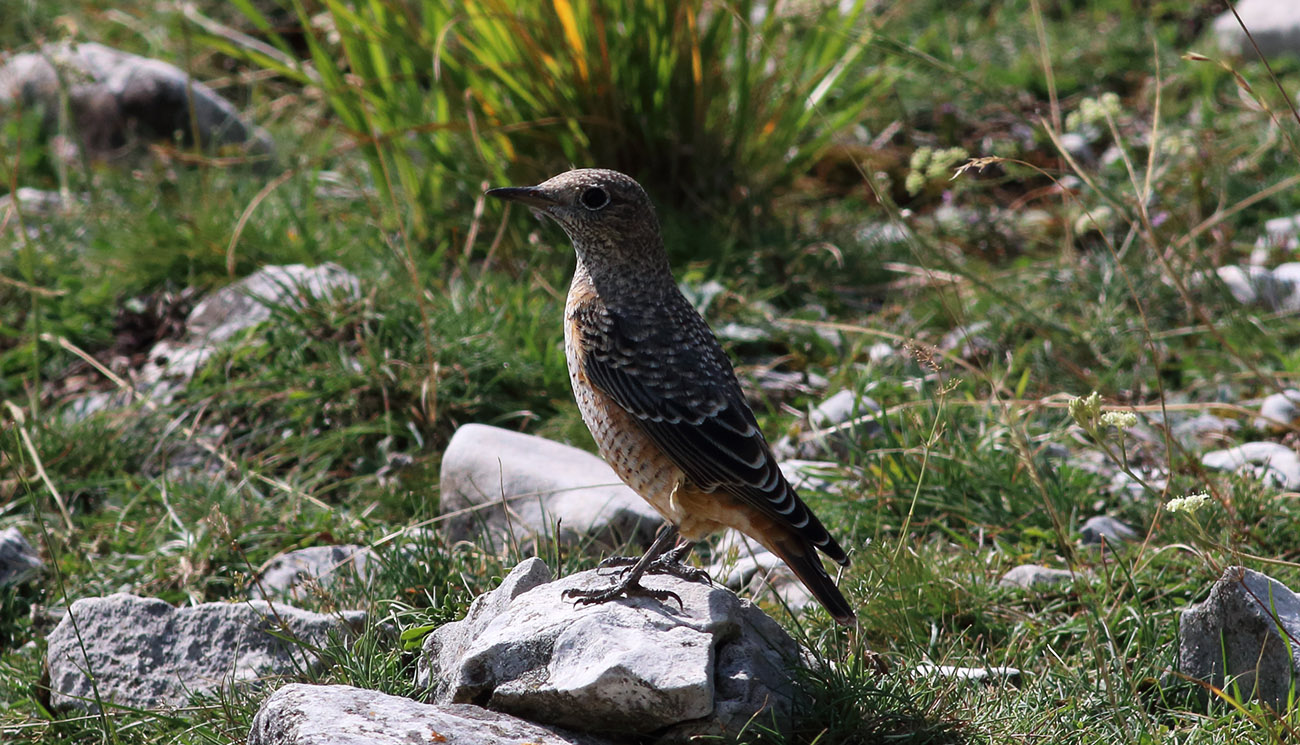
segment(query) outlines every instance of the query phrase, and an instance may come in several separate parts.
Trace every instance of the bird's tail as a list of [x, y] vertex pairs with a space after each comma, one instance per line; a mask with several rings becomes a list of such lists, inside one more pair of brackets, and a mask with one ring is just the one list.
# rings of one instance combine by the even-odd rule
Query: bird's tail
[[838, 623], [851, 627], [856, 626], [856, 616], [845, 596], [841, 592], [823, 566], [816, 548], [806, 540], [796, 535], [789, 535], [770, 542], [769, 549], [782, 559], [811, 593]]

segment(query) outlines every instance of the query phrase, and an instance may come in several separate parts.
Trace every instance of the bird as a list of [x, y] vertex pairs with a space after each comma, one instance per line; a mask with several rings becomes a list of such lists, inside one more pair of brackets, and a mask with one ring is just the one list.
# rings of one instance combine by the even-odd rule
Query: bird
[[510, 186], [487, 190], [487, 196], [522, 204], [560, 225], [574, 246], [577, 262], [564, 309], [564, 345], [573, 395], [600, 453], [621, 479], [663, 517], [667, 524], [640, 559], [611, 558], [600, 565], [626, 567], [612, 588], [571, 589], [565, 594], [580, 604], [602, 603], [622, 597], [645, 596], [682, 603], [675, 593], [643, 587], [639, 580], [647, 573], [664, 573], [707, 582], [707, 574], [682, 563], [696, 543], [724, 528], [738, 529], [783, 560], [837, 623], [855, 627], [856, 614], [823, 565], [818, 551], [843, 567], [850, 558], [784, 477], [745, 397], [730, 360], [705, 321], [679, 289], [673, 277], [655, 209], [645, 190], [631, 176], [608, 169], [583, 168], [567, 171], [534, 186]]

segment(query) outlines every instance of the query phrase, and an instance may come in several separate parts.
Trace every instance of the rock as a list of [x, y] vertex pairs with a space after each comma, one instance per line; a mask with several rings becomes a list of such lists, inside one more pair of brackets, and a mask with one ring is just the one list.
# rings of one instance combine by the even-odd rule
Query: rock
[[305, 600], [310, 594], [309, 587], [312, 582], [319, 586], [327, 586], [339, 582], [368, 583], [376, 571], [376, 557], [370, 549], [355, 545], [309, 547], [290, 552], [274, 558], [263, 570], [258, 580], [250, 589], [250, 597], [269, 599], [284, 598], [296, 601]]
[[72, 195], [68, 200], [58, 191], [36, 189], [29, 187], [20, 187], [15, 192], [0, 197], [0, 218], [3, 218], [13, 204], [17, 203], [25, 218], [35, 217], [46, 217], [68, 212], [73, 205], [81, 204], [85, 198], [81, 195]]
[[36, 52], [14, 55], [0, 70], [0, 112], [20, 106], [25, 110], [42, 112], [44, 130], [50, 133], [59, 132], [59, 117], [65, 100], [60, 89], [66, 83], [66, 99], [76, 137], [86, 154], [96, 159], [113, 159], [135, 149], [126, 147], [138, 141], [191, 142], [196, 134], [203, 148], [238, 146], [251, 155], [269, 156], [274, 148], [268, 134], [243, 120], [228, 101], [171, 64], [123, 52], [97, 43], [48, 44]]
[[1300, 599], [1286, 586], [1264, 574], [1232, 565], [1212, 587], [1206, 600], [1184, 610], [1180, 618], [1179, 639], [1179, 671], [1183, 674], [1222, 688], [1230, 677], [1230, 692], [1239, 691], [1244, 700], [1257, 699], [1279, 710], [1286, 706], [1293, 679], [1300, 675], [1300, 635]]
[[1286, 490], [1300, 490], [1300, 458], [1291, 448], [1276, 442], [1252, 442], [1228, 449], [1213, 451], [1203, 455], [1201, 461], [1204, 467], [1223, 470], [1237, 470], [1249, 467], [1249, 472], [1257, 478]]
[[947, 333], [940, 341], [938, 347], [945, 351], [955, 351], [961, 359], [971, 359], [987, 355], [994, 351], [996, 345], [983, 334], [991, 327], [991, 323], [987, 321], [978, 321], [965, 326], [960, 326]]
[[1255, 304], [1272, 311], [1300, 311], [1300, 262], [1283, 264], [1272, 270], [1262, 266], [1249, 266], [1244, 268], [1233, 265], [1221, 267], [1216, 270], [1219, 278], [1237, 301], [1243, 304]]
[[1185, 447], [1197, 449], [1210, 444], [1223, 443], [1231, 440], [1231, 435], [1241, 428], [1237, 421], [1209, 414], [1202, 414], [1174, 425], [1170, 433]]
[[881, 364], [891, 360], [899, 356], [899, 352], [892, 346], [884, 342], [876, 342], [870, 346], [867, 353], [869, 361], [873, 364]]
[[1257, 429], [1277, 432], [1289, 430], [1300, 416], [1300, 391], [1289, 389], [1282, 392], [1269, 395], [1261, 402], [1260, 411], [1260, 417], [1255, 420], [1254, 425]]
[[567, 589], [607, 586], [612, 580], [608, 572], [588, 571], [550, 582], [550, 570], [537, 558], [519, 564], [497, 589], [474, 600], [464, 620], [440, 627], [427, 636], [417, 669], [417, 684], [432, 688], [431, 701], [442, 704], [472, 702], [534, 721], [620, 737], [653, 736], [656, 742], [681, 742], [696, 735], [735, 733], [757, 717], [766, 725], [785, 726], [790, 712], [790, 668], [798, 664], [799, 648], [777, 624], [750, 603], [717, 586], [654, 575], [642, 579], [644, 586], [677, 592], [683, 605], [646, 598], [622, 599], [602, 604], [578, 606], [561, 595]]
[[1089, 518], [1080, 529], [1081, 541], [1084, 545], [1105, 543], [1113, 545], [1133, 540], [1138, 537], [1135, 530], [1118, 519], [1104, 515], [1100, 515]]
[[0, 532], [0, 587], [22, 584], [33, 578], [44, 565], [38, 553], [16, 527], [11, 527]]
[[915, 670], [919, 675], [950, 678], [958, 680], [971, 681], [992, 682], [1000, 680], [1013, 681], [1018, 679], [1022, 674], [1021, 670], [1011, 667], [993, 667], [973, 668], [923, 663], [916, 666]]
[[443, 455], [440, 478], [441, 513], [449, 517], [443, 527], [449, 541], [472, 540], [497, 552], [517, 543], [525, 553], [532, 552], [539, 538], [558, 539], [565, 545], [583, 545], [593, 539], [601, 551], [613, 550], [629, 541], [648, 543], [662, 522], [660, 515], [624, 483], [604, 461], [588, 452], [546, 439], [480, 424], [467, 424], [457, 429]]
[[799, 459], [814, 459], [829, 453], [844, 454], [855, 442], [880, 436], [884, 429], [875, 418], [884, 410], [870, 397], [857, 395], [851, 390], [842, 390], [824, 401], [811, 411], [805, 420], [773, 444], [773, 451], [780, 460]]
[[1035, 564], [1028, 564], [1015, 567], [1005, 573], [998, 582], [999, 587], [1016, 587], [1024, 589], [1037, 589], [1062, 584], [1072, 583], [1076, 577], [1076, 573], [1063, 569], [1055, 569]]
[[1300, 214], [1289, 216], [1285, 216], [1269, 219], [1264, 224], [1264, 234], [1261, 238], [1267, 245], [1285, 250], [1293, 250], [1300, 247]]
[[1244, 268], [1234, 265], [1228, 265], [1217, 268], [1216, 272], [1219, 278], [1228, 289], [1234, 299], [1243, 304], [1254, 304], [1259, 298], [1262, 291], [1266, 295], [1271, 291], [1272, 279], [1272, 272], [1265, 267], [1251, 266]]
[[218, 344], [230, 340], [240, 332], [269, 320], [275, 307], [301, 308], [312, 299], [323, 299], [341, 296], [354, 299], [360, 295], [360, 283], [357, 277], [333, 262], [327, 262], [315, 267], [301, 265], [267, 266], [208, 295], [193, 308], [186, 320], [187, 337], [180, 341], [163, 341], [153, 347], [140, 377], [145, 384], [155, 384], [165, 378], [189, 379], [216, 350]]
[[815, 599], [780, 558], [740, 532], [728, 528], [712, 552], [714, 560], [704, 569], [713, 580], [737, 592], [746, 592], [757, 601], [770, 595], [786, 608], [796, 613], [819, 605]]
[[729, 322], [716, 329], [716, 334], [719, 340], [744, 343], [762, 341], [770, 337], [769, 332], [761, 327], [733, 322]]
[[431, 705], [396, 696], [349, 686], [292, 684], [279, 689], [263, 703], [254, 718], [246, 745], [410, 745], [414, 743], [453, 743], [457, 745], [500, 745], [504, 743], [527, 743], [531, 745], [604, 745], [605, 741], [589, 735], [578, 736], [468, 704]]
[[[1239, 0], [1234, 4], [1241, 23], [1231, 11], [1222, 12], [1213, 22], [1213, 31], [1219, 47], [1223, 52], [1253, 59], [1257, 57], [1256, 48], [1267, 58], [1300, 54], [1300, 6], [1290, 0]], [[1242, 31], [1242, 23], [1249, 30], [1254, 42]]]
[[273, 308], [286, 305], [295, 308], [301, 307], [313, 298], [345, 297], [352, 300], [360, 295], [361, 287], [358, 278], [335, 263], [327, 262], [314, 267], [299, 264], [278, 266], [265, 266], [256, 272], [209, 295], [196, 305], [187, 318], [186, 326], [189, 336], [211, 343], [226, 341], [241, 331], [270, 319]]
[[[60, 710], [98, 711], [88, 671], [94, 674], [99, 696], [115, 705], [150, 709], [176, 707], [186, 704], [192, 694], [227, 692], [232, 684], [253, 684], [268, 676], [292, 673], [312, 666], [318, 661], [312, 650], [325, 646], [331, 633], [343, 632], [364, 619], [364, 613], [346, 613], [339, 617], [312, 613], [278, 603], [272, 608], [267, 602], [211, 603], [177, 609], [162, 601], [122, 593], [78, 600], [48, 637], [47, 658], [53, 707]], [[280, 637], [301, 640], [297, 645]]]
[[1300, 311], [1300, 262], [1289, 262], [1276, 266], [1273, 271], [1273, 277], [1278, 289], [1278, 296], [1275, 309], [1281, 311], [1293, 312]]
[[764, 393], [784, 399], [796, 395], [806, 395], [822, 391], [826, 388], [829, 383], [825, 377], [809, 372], [780, 371], [768, 369], [764, 369], [757, 374], [756, 381], [758, 386]]

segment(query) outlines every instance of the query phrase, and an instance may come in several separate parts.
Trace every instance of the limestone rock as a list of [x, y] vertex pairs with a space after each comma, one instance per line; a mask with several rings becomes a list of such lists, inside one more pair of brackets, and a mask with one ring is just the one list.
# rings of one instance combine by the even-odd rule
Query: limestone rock
[[1010, 682], [1018, 680], [1022, 676], [1022, 671], [1016, 668], [1003, 666], [977, 668], [923, 663], [914, 668], [917, 673], [926, 676], [941, 677], [964, 681], [991, 682], [1005, 681]]
[[589, 735], [578, 736], [468, 704], [430, 705], [399, 697], [349, 686], [292, 684], [278, 690], [264, 702], [254, 718], [246, 745], [410, 745], [414, 743], [453, 743], [457, 745], [500, 745], [504, 743], [527, 743], [531, 745], [604, 745], [605, 741]]
[[542, 438], [480, 424], [467, 424], [456, 430], [443, 455], [440, 478], [441, 512], [450, 516], [443, 527], [449, 540], [485, 540], [497, 552], [516, 542], [529, 553], [540, 538], [557, 538], [566, 545], [583, 545], [591, 539], [600, 551], [612, 550], [630, 540], [648, 544], [662, 521], [658, 513], [625, 484], [602, 459], [579, 449]]
[[1051, 568], [1036, 564], [1027, 564], [1014, 567], [1002, 576], [998, 584], [1002, 587], [1018, 587], [1024, 589], [1039, 589], [1060, 584], [1068, 584], [1074, 581], [1076, 575], [1068, 570]]
[[250, 590], [250, 596], [267, 599], [282, 598], [298, 601], [307, 598], [309, 582], [324, 586], [340, 582], [366, 583], [373, 577], [376, 567], [376, 557], [370, 549], [355, 545], [309, 547], [293, 551], [277, 557], [264, 568], [258, 580]]
[[11, 527], [0, 532], [0, 586], [21, 584], [29, 580], [44, 566], [37, 552], [16, 527]]
[[1234, 420], [1209, 414], [1202, 414], [1180, 422], [1172, 427], [1171, 433], [1186, 447], [1198, 449], [1203, 446], [1214, 443], [1224, 443], [1230, 440], [1232, 434], [1239, 430], [1241, 425]]
[[418, 667], [417, 684], [431, 687], [434, 703], [472, 702], [535, 721], [613, 736], [653, 736], [657, 742], [680, 742], [693, 735], [735, 733], [757, 714], [767, 722], [786, 723], [790, 709], [790, 667], [798, 663], [798, 646], [770, 617], [724, 588], [659, 576], [643, 577], [644, 586], [678, 593], [683, 607], [646, 598], [621, 599], [602, 604], [578, 606], [561, 596], [565, 589], [599, 587], [613, 582], [608, 572], [588, 571], [550, 582], [550, 570], [538, 559], [529, 559], [515, 568], [499, 588], [475, 600], [464, 620], [441, 627], [427, 637]]
[[165, 378], [189, 379], [216, 350], [218, 344], [227, 341], [242, 331], [269, 320], [276, 306], [301, 307], [311, 298], [321, 299], [336, 296], [354, 298], [360, 295], [360, 281], [336, 263], [327, 262], [315, 267], [300, 265], [266, 266], [254, 273], [211, 293], [195, 306], [186, 319], [187, 336], [181, 341], [163, 341], [153, 347], [140, 377], [145, 384], [153, 384]]
[[1285, 707], [1292, 680], [1300, 674], [1300, 648], [1294, 640], [1300, 638], [1300, 599], [1289, 588], [1267, 575], [1238, 566], [1229, 567], [1211, 589], [1207, 599], [1184, 610], [1180, 620], [1179, 671], [1189, 677], [1223, 687], [1227, 675], [1245, 699], [1257, 699], [1276, 708]]
[[71, 114], [72, 128], [82, 149], [92, 158], [110, 159], [131, 151], [127, 146], [139, 140], [171, 142], [177, 138], [189, 143], [196, 134], [202, 147], [240, 146], [250, 154], [268, 156], [273, 148], [269, 135], [242, 119], [234, 107], [223, 98], [173, 65], [120, 51], [97, 43], [49, 44], [34, 52], [15, 55], [0, 69], [0, 111], [20, 106], [25, 110], [41, 112], [46, 132], [56, 132], [64, 98], [61, 88], [66, 84], [66, 100]]
[[[150, 709], [183, 706], [194, 693], [215, 693], [234, 684], [251, 684], [266, 676], [291, 673], [315, 665], [316, 657], [310, 650], [325, 645], [331, 632], [343, 632], [364, 618], [364, 614], [352, 612], [339, 617], [307, 612], [287, 605], [253, 601], [238, 603], [210, 603], [177, 609], [163, 601], [122, 593], [78, 600], [48, 637], [47, 659], [53, 707], [62, 710], [97, 711], [89, 672], [94, 674], [99, 696], [118, 705]], [[297, 645], [279, 637], [301, 640]]]
[[1116, 518], [1104, 515], [1099, 515], [1088, 519], [1080, 529], [1081, 541], [1084, 545], [1105, 543], [1113, 545], [1134, 540], [1139, 536], [1134, 529]]
[[1251, 442], [1232, 448], [1210, 452], [1202, 455], [1202, 464], [1208, 468], [1224, 470], [1248, 469], [1256, 477], [1266, 482], [1288, 490], [1300, 490], [1300, 458], [1293, 449], [1281, 444], [1273, 442]]
[[[1213, 30], [1219, 47], [1222, 51], [1252, 59], [1256, 58], [1255, 46], [1265, 57], [1273, 58], [1283, 55], [1300, 55], [1300, 6], [1291, 0], [1239, 0], [1235, 4], [1240, 23], [1231, 11], [1225, 11], [1213, 21]], [[1254, 45], [1242, 29], [1243, 23], [1254, 39]]]
[[1300, 391], [1289, 389], [1279, 393], [1275, 393], [1268, 396], [1261, 402], [1259, 416], [1255, 422], [1255, 428], [1271, 431], [1285, 431], [1295, 424], [1296, 420], [1300, 418]]
[[772, 597], [793, 613], [820, 606], [816, 600], [780, 558], [740, 532], [728, 529], [713, 550], [713, 562], [704, 568], [713, 580], [737, 592], [745, 592], [757, 602]]
[[869, 397], [856, 395], [852, 390], [842, 390], [819, 404], [793, 432], [782, 437], [773, 446], [773, 452], [779, 459], [813, 459], [824, 456], [828, 452], [842, 454], [853, 442], [878, 437], [884, 429], [875, 418], [883, 411], [879, 404]]

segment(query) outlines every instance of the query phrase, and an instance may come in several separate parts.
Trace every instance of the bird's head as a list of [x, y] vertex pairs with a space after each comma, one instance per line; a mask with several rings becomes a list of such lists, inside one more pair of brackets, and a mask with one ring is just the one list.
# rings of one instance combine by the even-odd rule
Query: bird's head
[[643, 189], [634, 179], [620, 172], [603, 169], [576, 169], [558, 175], [536, 186], [493, 188], [486, 193], [490, 196], [521, 203], [557, 222], [569, 236], [582, 259], [610, 260], [648, 258], [662, 253], [658, 222], [652, 203]]

